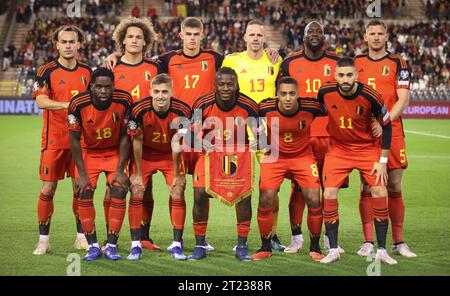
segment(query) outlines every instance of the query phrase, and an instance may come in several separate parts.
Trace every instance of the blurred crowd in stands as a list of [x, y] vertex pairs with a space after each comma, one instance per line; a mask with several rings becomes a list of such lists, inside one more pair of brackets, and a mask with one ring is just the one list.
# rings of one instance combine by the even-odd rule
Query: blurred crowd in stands
[[[164, 9], [174, 17], [161, 19], [157, 16], [155, 8], [149, 8], [145, 15], [135, 10], [133, 15], [151, 18], [159, 39], [148, 55], [153, 56], [169, 50], [182, 48], [181, 41], [178, 35], [183, 16], [203, 16], [205, 29], [204, 48], [211, 48], [226, 54], [245, 50], [245, 43], [243, 39], [246, 24], [250, 18], [257, 17], [279, 28], [286, 40], [286, 45], [279, 49], [281, 56], [285, 57], [292, 52], [303, 48], [303, 32], [307, 23], [305, 19], [314, 16], [321, 18], [325, 17], [324, 25], [328, 48], [340, 55], [356, 56], [367, 50], [363, 37], [364, 27], [363, 19], [346, 22], [338, 20], [352, 15], [364, 14], [365, 7], [364, 0], [288, 0], [279, 8], [265, 6], [265, 1], [250, 0], [244, 1], [233, 0], [227, 1], [181, 0], [164, 1]], [[4, 48], [3, 60], [8, 59], [7, 66], [12, 65], [24, 66], [33, 69], [57, 57], [51, 39], [51, 33], [62, 24], [75, 23], [85, 32], [86, 36], [80, 55], [82, 61], [94, 67], [100, 66], [105, 58], [116, 49], [111, 36], [119, 19], [113, 16], [123, 7], [123, 1], [101, 0], [99, 6], [93, 1], [88, 1], [87, 5], [95, 5], [95, 10], [90, 6], [85, 6], [86, 17], [73, 19], [64, 17], [54, 19], [34, 18], [33, 27], [28, 33], [23, 44], [18, 49], [11, 45]], [[449, 87], [450, 70], [449, 41], [450, 26], [449, 22], [440, 22], [433, 16], [433, 21], [421, 22], [410, 25], [397, 25], [389, 26], [389, 41], [387, 45], [388, 50], [403, 56], [411, 67], [414, 89], [437, 88]], [[386, 17], [396, 18], [397, 10], [404, 4], [406, 0], [395, 0], [391, 2], [381, 0], [381, 3], [389, 3], [385, 8]], [[33, 7], [32, 11], [36, 14], [41, 10], [50, 8], [59, 1], [47, 0], [39, 0], [40, 8]], [[213, 11], [219, 11], [219, 17], [209, 17]], [[441, 0], [425, 0], [435, 5]], [[177, 10], [179, 5], [186, 5], [186, 10]], [[109, 15], [112, 17], [98, 18], [97, 14]], [[394, 9], [389, 7], [393, 3], [400, 3]], [[24, 15], [23, 21], [31, 20]]]

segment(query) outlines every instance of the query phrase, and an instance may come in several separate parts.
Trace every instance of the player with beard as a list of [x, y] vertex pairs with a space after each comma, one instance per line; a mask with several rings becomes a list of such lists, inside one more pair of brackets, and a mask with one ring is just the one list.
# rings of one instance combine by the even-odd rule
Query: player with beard
[[[340, 259], [340, 253], [338, 249], [338, 229], [340, 220], [338, 210], [338, 192], [341, 185], [353, 170], [357, 169], [370, 187], [372, 198], [374, 222], [377, 236], [378, 245], [376, 260], [391, 265], [398, 262], [390, 257], [385, 249], [389, 218], [389, 214], [387, 206], [387, 165], [392, 133], [392, 127], [389, 114], [383, 102], [381, 95], [368, 86], [357, 81], [358, 77], [354, 62], [351, 58], [344, 57], [337, 62], [335, 73], [335, 82], [328, 82], [319, 89], [318, 99], [326, 108], [329, 117], [328, 130], [330, 134], [330, 148], [326, 156], [323, 170], [324, 202], [323, 218], [330, 242], [330, 249], [328, 255], [319, 262], [327, 264]], [[371, 130], [372, 125], [371, 121], [372, 117], [377, 119], [382, 126], [383, 132], [381, 148], [378, 143], [378, 139], [373, 136]]]

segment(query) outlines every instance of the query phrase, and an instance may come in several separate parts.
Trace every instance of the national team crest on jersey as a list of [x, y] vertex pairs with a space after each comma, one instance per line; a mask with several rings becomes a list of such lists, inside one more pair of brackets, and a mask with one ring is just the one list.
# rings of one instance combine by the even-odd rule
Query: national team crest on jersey
[[269, 66], [268, 69], [269, 76], [270, 75], [274, 75], [275, 71], [273, 66]]
[[120, 116], [119, 113], [115, 112], [112, 114], [112, 121], [115, 123], [119, 121], [120, 120]]
[[301, 120], [300, 122], [299, 120], [299, 129], [303, 129], [306, 128], [306, 121], [305, 120]]
[[202, 72], [203, 71], [207, 71], [208, 69], [208, 61], [201, 61]]
[[87, 84], [87, 80], [85, 76], [83, 75], [82, 74], [81, 78], [83, 85], [86, 86]]
[[151, 73], [147, 71], [144, 72], [145, 78], [146, 81], [150, 81], [152, 78]]
[[364, 112], [364, 106], [360, 105], [357, 105], [356, 108], [356, 115], [362, 115]]
[[382, 70], [382, 76], [388, 76], [390, 72], [390, 67], [387, 65], [385, 65]]
[[324, 76], [331, 76], [331, 66], [329, 64], [325, 64], [327, 65], [324, 65]]
[[236, 155], [224, 155], [222, 159], [222, 170], [224, 174], [228, 176], [232, 176], [236, 174], [238, 167], [238, 159]]

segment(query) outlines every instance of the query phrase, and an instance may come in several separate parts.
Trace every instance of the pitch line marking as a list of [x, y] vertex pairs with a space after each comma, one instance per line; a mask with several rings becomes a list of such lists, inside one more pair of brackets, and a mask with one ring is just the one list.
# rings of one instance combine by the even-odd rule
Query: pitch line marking
[[437, 159], [450, 160], [450, 155], [441, 155], [443, 156], [435, 155], [407, 155], [408, 158], [423, 159]]
[[414, 134], [426, 136], [439, 138], [446, 139], [450, 139], [450, 136], [448, 136], [436, 134], [424, 132], [415, 131], [411, 130], [405, 130], [405, 132]]

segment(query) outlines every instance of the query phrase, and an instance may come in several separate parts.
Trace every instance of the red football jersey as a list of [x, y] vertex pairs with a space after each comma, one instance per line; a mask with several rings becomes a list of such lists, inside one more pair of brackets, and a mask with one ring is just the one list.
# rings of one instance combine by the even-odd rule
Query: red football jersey
[[[279, 147], [280, 154], [288, 157], [312, 154], [312, 149], [309, 138], [311, 125], [315, 117], [321, 115], [321, 106], [318, 100], [307, 98], [298, 98], [299, 109], [295, 114], [288, 116], [282, 114], [278, 107], [278, 99], [267, 99], [262, 101], [259, 105], [259, 116], [266, 122], [267, 130], [268, 140], [272, 147]], [[276, 143], [271, 143], [270, 141], [273, 136]], [[276, 129], [278, 129], [278, 136], [274, 134]]]
[[322, 86], [318, 94], [319, 101], [324, 104], [327, 110], [329, 119], [328, 129], [331, 139], [331, 145], [333, 145], [353, 153], [376, 145], [376, 139], [372, 135], [372, 125], [371, 118], [374, 117], [379, 119], [381, 125], [386, 125], [390, 122], [389, 114], [383, 102], [381, 95], [365, 84], [359, 83], [356, 93], [349, 97], [342, 95], [339, 90], [336, 82], [329, 82]]
[[175, 98], [171, 98], [171, 105], [168, 111], [164, 114], [159, 114], [155, 112], [152, 105], [153, 99], [152, 97], [148, 97], [133, 105], [130, 114], [128, 122], [128, 133], [132, 135], [143, 135], [143, 141], [144, 153], [162, 153], [164, 154], [171, 153], [171, 140], [173, 136], [178, 130], [170, 127], [177, 126], [180, 118], [191, 119], [191, 111], [189, 106], [185, 103]]
[[223, 59], [223, 55], [213, 50], [201, 50], [198, 55], [191, 57], [184, 55], [182, 49], [165, 53], [158, 58], [163, 72], [167, 73], [174, 80], [174, 92], [173, 96], [183, 101], [192, 107], [196, 99], [214, 91], [214, 84], [216, 72], [221, 66]]
[[120, 90], [113, 91], [113, 97], [111, 105], [104, 110], [97, 109], [92, 102], [92, 95], [90, 91], [85, 92], [74, 97], [71, 102], [69, 107], [68, 122], [69, 129], [75, 131], [81, 131], [82, 135], [82, 149], [88, 153], [100, 154], [104, 156], [119, 152], [121, 133], [122, 128], [125, 126], [125, 115], [132, 103], [131, 97], [127, 92]]
[[[335, 53], [326, 50], [321, 57], [317, 59], [309, 59], [302, 50], [294, 53], [283, 61], [280, 72], [282, 76], [290, 76], [297, 80], [298, 86], [298, 93], [299, 97], [303, 97], [316, 98], [319, 90], [322, 85], [329, 81], [334, 81], [334, 75], [336, 63], [339, 58]], [[328, 121], [328, 117], [317, 117], [312, 124], [310, 135], [316, 137], [322, 137], [329, 136], [326, 128]]]
[[[199, 130], [199, 136], [203, 138], [207, 137], [213, 145], [220, 143], [233, 146], [245, 144], [249, 144], [249, 136], [247, 126], [249, 126], [253, 133], [256, 133], [256, 129], [258, 113], [258, 107], [257, 103], [245, 95], [240, 93], [233, 108], [229, 110], [224, 110], [220, 109], [216, 102], [216, 98], [214, 93], [201, 97], [194, 103], [193, 110], [193, 118], [192, 118], [194, 129]], [[200, 114], [196, 113], [196, 110], [200, 110]], [[249, 120], [252, 118], [254, 125]]]
[[[368, 85], [381, 94], [388, 110], [391, 110], [392, 108], [398, 100], [397, 93], [397, 89], [409, 89], [410, 85], [410, 72], [407, 64], [405, 60], [396, 54], [389, 53], [382, 58], [377, 60], [370, 58], [368, 54], [360, 55], [355, 58], [355, 65], [358, 72], [358, 81], [359, 81]], [[403, 135], [403, 129], [401, 115], [398, 119], [392, 122], [393, 136], [399, 135]]]
[[[40, 95], [46, 95], [52, 100], [60, 102], [70, 102], [73, 96], [86, 91], [89, 86], [91, 70], [87, 65], [77, 62], [75, 69], [69, 69], [63, 66], [56, 60], [43, 65], [38, 69], [35, 83], [33, 89], [33, 99]], [[41, 147], [43, 150], [48, 149], [70, 149], [70, 145], [67, 124], [67, 109], [59, 110], [44, 110], [43, 115], [44, 123], [42, 131], [42, 138]]]
[[143, 58], [143, 60], [139, 63], [134, 65], [128, 64], [120, 60], [113, 71], [115, 76], [115, 88], [118, 89], [124, 90], [131, 94], [134, 103], [151, 95], [150, 91], [151, 91], [150, 83], [153, 78], [161, 72], [160, 68], [159, 63], [147, 58]]

